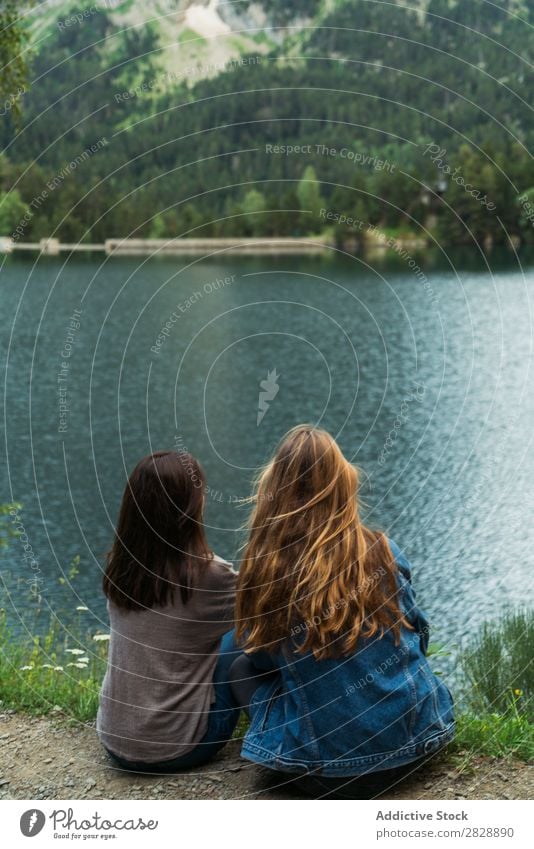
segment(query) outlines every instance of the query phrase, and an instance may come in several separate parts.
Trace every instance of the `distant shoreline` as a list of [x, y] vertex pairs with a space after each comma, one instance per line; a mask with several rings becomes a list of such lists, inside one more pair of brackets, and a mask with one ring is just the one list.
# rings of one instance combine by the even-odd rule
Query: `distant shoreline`
[[349, 249], [349, 253], [367, 254], [375, 251], [382, 252], [385, 248], [400, 247], [417, 251], [427, 247], [426, 239], [402, 238], [363, 240], [356, 243], [347, 239], [347, 245], [340, 244], [328, 234], [314, 237], [251, 237], [219, 238], [214, 237], [200, 238], [154, 239], [109, 239], [102, 243], [62, 243], [59, 239], [51, 238], [42, 239], [38, 242], [19, 242], [10, 238], [0, 238], [0, 253], [10, 254], [16, 252], [37, 252], [44, 255], [55, 256], [65, 252], [102, 252], [109, 256], [157, 256], [202, 255], [221, 252], [233, 255], [271, 255], [275, 254], [298, 255], [319, 255], [336, 248], [343, 251]]
[[219, 251], [234, 254], [271, 254], [275, 253], [296, 254], [319, 254], [334, 247], [330, 239], [319, 237], [313, 238], [308, 237], [214, 238], [141, 239], [108, 239], [103, 243], [63, 243], [54, 238], [42, 239], [38, 242], [30, 243], [19, 242], [8, 238], [0, 239], [0, 253], [11, 253], [21, 251], [35, 251], [47, 255], [58, 255], [64, 252], [103, 252], [109, 256], [196, 255]]

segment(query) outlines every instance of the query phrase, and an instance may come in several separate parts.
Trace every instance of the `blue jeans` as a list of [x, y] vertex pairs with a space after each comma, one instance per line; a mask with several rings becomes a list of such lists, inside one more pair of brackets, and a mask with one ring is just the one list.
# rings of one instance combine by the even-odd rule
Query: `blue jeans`
[[124, 769], [138, 772], [167, 773], [189, 769], [206, 763], [212, 759], [216, 754], [231, 738], [240, 714], [240, 708], [233, 696], [230, 684], [230, 666], [242, 652], [236, 644], [233, 630], [223, 635], [213, 679], [215, 699], [211, 706], [208, 718], [208, 727], [203, 737], [191, 751], [180, 757], [155, 763], [137, 762], [124, 760], [108, 750], [108, 754], [117, 765]]

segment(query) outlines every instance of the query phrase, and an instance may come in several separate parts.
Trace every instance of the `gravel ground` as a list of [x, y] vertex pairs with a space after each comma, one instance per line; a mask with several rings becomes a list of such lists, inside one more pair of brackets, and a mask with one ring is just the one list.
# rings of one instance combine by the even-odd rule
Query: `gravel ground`
[[[0, 715], [0, 799], [284, 799], [304, 798], [288, 788], [274, 773], [246, 762], [239, 757], [239, 741], [231, 742], [211, 764], [186, 773], [166, 776], [139, 775], [123, 772], [113, 767], [100, 746], [93, 725], [69, 725], [60, 715], [38, 718], [8, 711]], [[534, 770], [531, 766], [515, 760], [480, 757], [473, 758], [463, 767], [456, 765], [460, 760], [441, 755], [427, 768], [424, 774], [405, 781], [385, 794], [386, 799], [532, 799], [534, 790]]]

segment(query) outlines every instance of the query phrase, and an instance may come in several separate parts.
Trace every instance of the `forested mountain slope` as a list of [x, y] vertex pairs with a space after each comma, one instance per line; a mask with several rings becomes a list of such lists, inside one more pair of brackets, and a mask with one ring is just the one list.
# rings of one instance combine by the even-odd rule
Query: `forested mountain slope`
[[[49, 236], [56, 227], [61, 238], [91, 240], [128, 235], [174, 236], [193, 231], [195, 235], [316, 233], [325, 226], [318, 209], [326, 207], [384, 227], [417, 229], [416, 222], [432, 220], [443, 237], [460, 242], [489, 235], [497, 242], [506, 242], [508, 233], [528, 241], [534, 229], [519, 198], [534, 187], [532, 157], [533, 1], [488, 2], [484, 0], [388, 2], [380, 0], [318, 0], [218, 2], [104, 0], [89, 7], [61, 2], [41, 4], [30, 16], [34, 47], [30, 90], [24, 95], [22, 127], [14, 128], [8, 108], [2, 120], [0, 166], [3, 192], [16, 188], [0, 209], [0, 235], [4, 235], [51, 180], [54, 187], [40, 205], [34, 204], [23, 238]], [[477, 190], [476, 198], [446, 172], [447, 168]]]

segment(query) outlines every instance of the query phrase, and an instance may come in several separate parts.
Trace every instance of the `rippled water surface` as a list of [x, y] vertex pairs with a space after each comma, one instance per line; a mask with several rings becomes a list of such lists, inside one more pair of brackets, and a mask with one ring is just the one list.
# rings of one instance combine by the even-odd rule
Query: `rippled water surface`
[[[418, 596], [431, 616], [437, 639], [457, 646], [483, 619], [495, 617], [505, 604], [525, 602], [532, 587], [534, 462], [531, 443], [534, 412], [532, 365], [534, 279], [528, 257], [521, 268], [512, 258], [486, 261], [473, 256], [422, 264], [424, 275], [418, 275], [400, 260], [394, 267], [348, 260], [217, 256], [208, 260], [75, 258], [7, 259], [0, 271], [1, 315], [0, 341], [4, 363], [6, 428], [0, 500], [22, 502], [21, 519], [39, 568], [41, 599], [37, 604], [27, 592], [32, 573], [20, 539], [2, 554], [5, 586], [23, 624], [32, 629], [37, 607], [56, 611], [65, 622], [76, 614], [91, 628], [105, 627], [105, 607], [100, 589], [102, 565], [127, 472], [143, 454], [158, 448], [186, 447], [202, 459], [209, 483], [208, 518], [211, 544], [226, 558], [236, 558], [251, 477], [287, 428], [306, 420], [331, 429], [346, 452], [362, 469], [366, 520], [384, 527], [412, 559]], [[259, 426], [257, 422], [259, 385], [275, 369], [279, 389]], [[79, 573], [70, 585], [59, 582], [74, 557], [80, 555]], [[58, 387], [68, 407], [60, 419]], [[79, 312], [79, 327], [69, 330], [69, 320]], [[89, 612], [73, 614], [77, 604], [89, 607]]]

